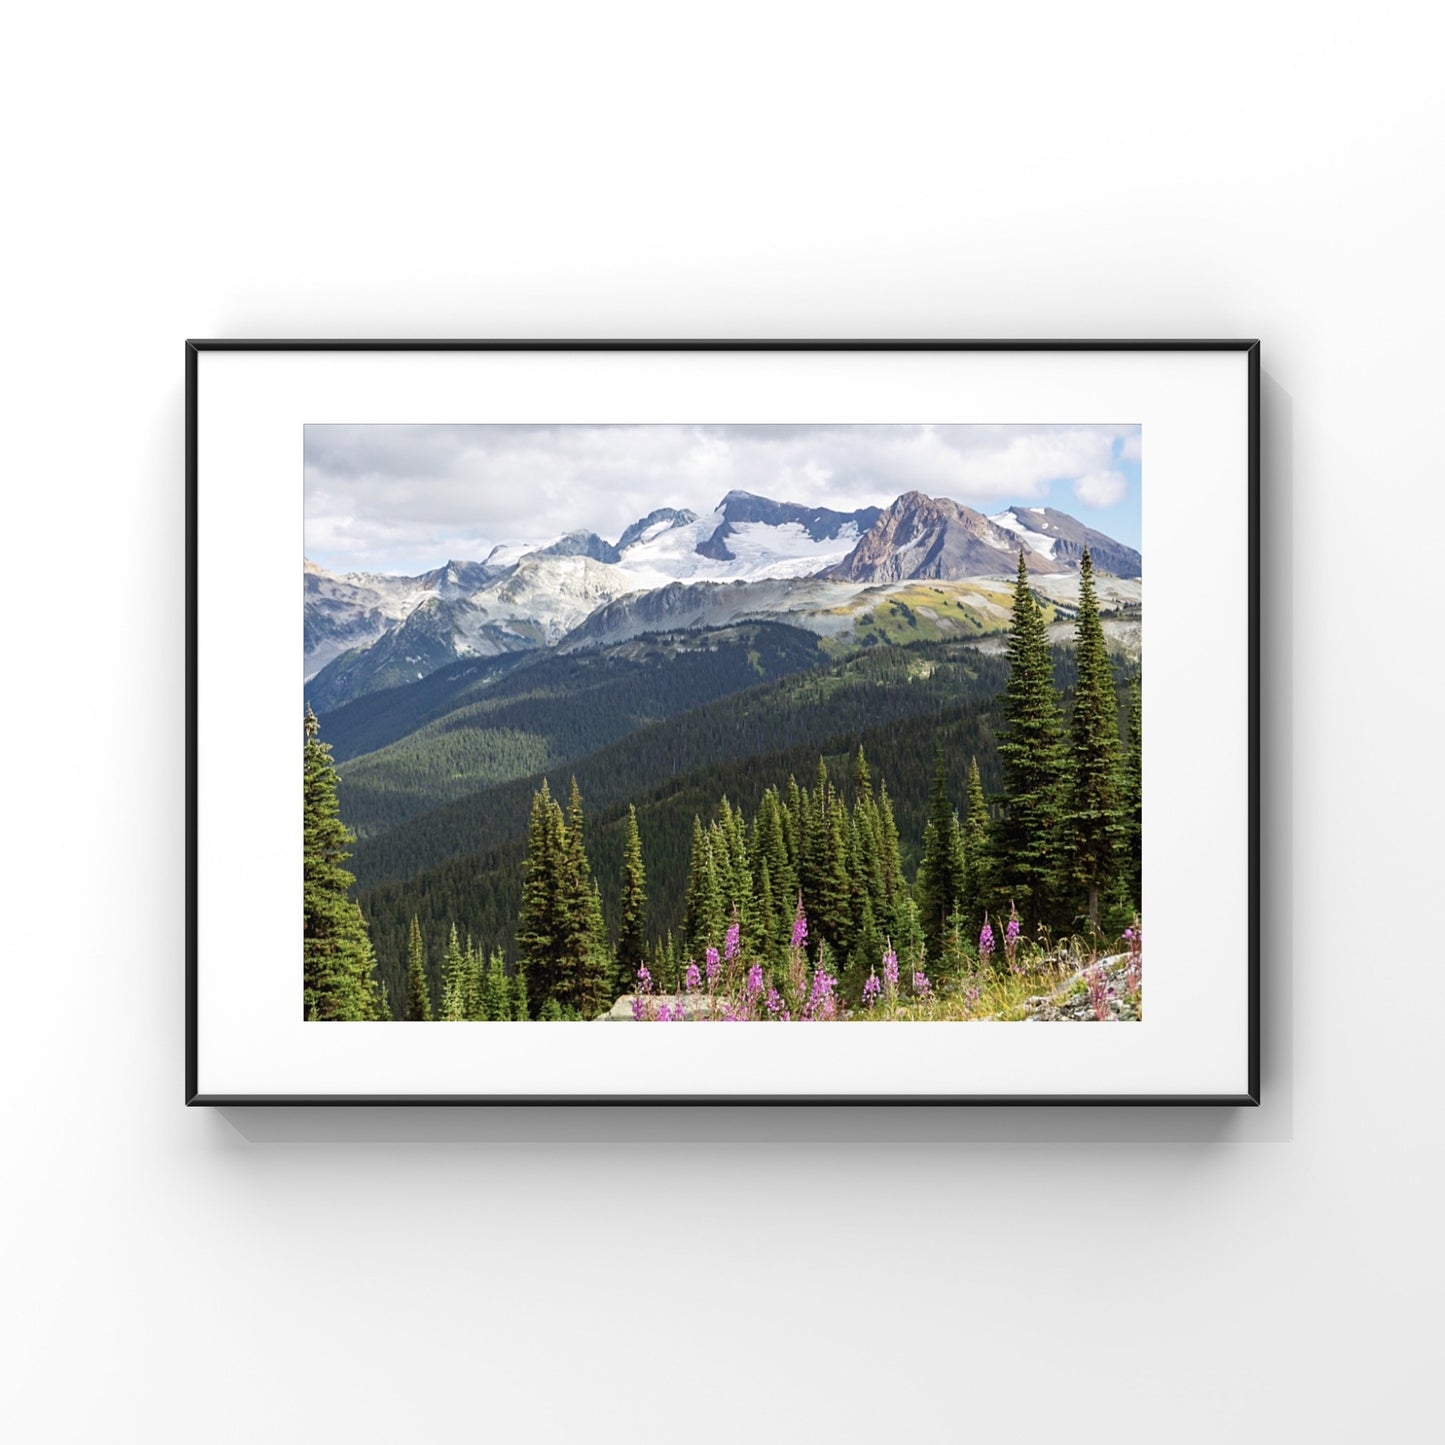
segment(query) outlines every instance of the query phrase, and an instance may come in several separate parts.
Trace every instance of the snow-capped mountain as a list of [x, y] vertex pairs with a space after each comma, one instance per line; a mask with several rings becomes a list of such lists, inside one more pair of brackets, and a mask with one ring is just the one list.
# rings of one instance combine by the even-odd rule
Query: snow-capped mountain
[[308, 680], [339, 655], [353, 649], [369, 647], [409, 615], [434, 588], [425, 578], [404, 578], [361, 574], [335, 575], [306, 560], [304, 564], [304, 641], [305, 675]]
[[1123, 578], [1141, 577], [1143, 560], [1139, 552], [1085, 525], [1067, 514], [1052, 508], [1033, 509], [1014, 506], [988, 519], [997, 525], [1016, 534], [1033, 552], [1072, 567], [1078, 567], [1084, 548], [1089, 548], [1096, 569]]
[[615, 545], [587, 529], [535, 542], [499, 543], [482, 562], [454, 561], [416, 577], [334, 575], [306, 562], [305, 642], [308, 695], [320, 710], [368, 692], [417, 680], [454, 659], [554, 646], [573, 635], [581, 646], [602, 636], [631, 635], [650, 626], [714, 626], [734, 617], [809, 618], [808, 627], [825, 631], [849, 612], [848, 599], [861, 589], [920, 580], [954, 582], [980, 577], [1011, 578], [1021, 546], [1039, 578], [1074, 571], [1086, 544], [1102, 572], [1138, 578], [1140, 554], [1052, 509], [1009, 508], [991, 518], [946, 498], [907, 492], [887, 507], [840, 512], [731, 491], [708, 513], [660, 507], [625, 528]]
[[620, 554], [635, 543], [653, 540], [671, 527], [690, 525], [698, 520], [697, 514], [689, 510], [665, 507], [654, 510], [625, 529], [615, 546]]
[[[933, 499], [914, 491], [900, 496], [876, 521], [849, 554], [825, 574], [831, 578], [864, 582], [892, 582], [915, 579], [948, 580], [1008, 573], [1015, 565], [1021, 538], [973, 509], [944, 498]], [[1044, 573], [1062, 570], [1064, 564], [1037, 550], [1030, 561], [1033, 570]]]

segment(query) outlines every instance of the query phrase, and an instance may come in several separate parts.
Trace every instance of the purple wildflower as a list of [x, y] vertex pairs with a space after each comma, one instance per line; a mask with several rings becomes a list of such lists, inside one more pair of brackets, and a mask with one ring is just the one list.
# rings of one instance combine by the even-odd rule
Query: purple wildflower
[[645, 1019], [647, 1004], [645, 998], [641, 993], [633, 996], [631, 1007], [633, 1017], [635, 1021], [642, 1021]]
[[899, 981], [899, 963], [896, 951], [890, 946], [883, 956], [884, 972], [884, 980], [890, 990], [896, 989]]
[[931, 987], [929, 979], [923, 969], [914, 971], [913, 978], [913, 989], [920, 997], [927, 998], [931, 993]]
[[730, 962], [736, 958], [740, 950], [740, 924], [735, 918], [726, 931], [724, 958]]
[[991, 924], [986, 920], [981, 931], [979, 939], [979, 951], [982, 959], [987, 962], [995, 950], [995, 938]]
[[1126, 986], [1131, 993], [1138, 993], [1142, 983], [1142, 928], [1137, 921], [1134, 926], [1126, 930], [1123, 936], [1129, 947], [1129, 959], [1126, 971]]
[[766, 1007], [769, 1013], [777, 1014], [783, 1010], [783, 1000], [776, 987], [769, 989], [766, 1001]]
[[882, 985], [875, 971], [870, 973], [863, 986], [862, 994], [865, 1005], [871, 1008], [879, 996], [882, 990]]
[[755, 963], [749, 969], [747, 981], [747, 991], [750, 999], [755, 998], [761, 993], [764, 985], [763, 969], [761, 963]]
[[810, 995], [804, 1007], [804, 1017], [815, 1019], [831, 1018], [836, 1015], [837, 1003], [833, 992], [836, 986], [837, 979], [819, 967], [814, 973]]
[[718, 949], [709, 946], [706, 950], [706, 976], [710, 986], [717, 980], [720, 969], [720, 959]]
[[1109, 1021], [1112, 1016], [1110, 1001], [1115, 991], [1109, 984], [1107, 972], [1101, 962], [1089, 968], [1086, 973], [1089, 998], [1097, 1021]]
[[696, 963], [690, 962], [686, 971], [684, 985], [687, 992], [696, 992], [701, 988], [702, 978], [701, 973]]
[[798, 899], [792, 933], [792, 947], [799, 950], [805, 946], [808, 935], [808, 922], [803, 909], [801, 892]]
[[652, 980], [650, 972], [644, 962], [637, 970], [638, 992], [643, 993], [650, 993], [652, 989]]

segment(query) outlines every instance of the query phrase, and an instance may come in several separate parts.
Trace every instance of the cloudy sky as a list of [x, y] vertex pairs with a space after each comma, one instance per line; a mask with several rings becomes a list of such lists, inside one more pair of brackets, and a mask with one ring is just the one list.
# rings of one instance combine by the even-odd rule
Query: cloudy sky
[[1130, 546], [1140, 547], [1140, 427], [1131, 425], [999, 426], [988, 425], [682, 426], [308, 425], [305, 429], [305, 547], [308, 558], [331, 570], [418, 573], [448, 560], [482, 559], [496, 542], [541, 541], [584, 527], [614, 542], [628, 524], [661, 505], [709, 512], [729, 490], [742, 489], [780, 500], [844, 510], [888, 503], [912, 489], [995, 513], [1010, 504], [1057, 507]]

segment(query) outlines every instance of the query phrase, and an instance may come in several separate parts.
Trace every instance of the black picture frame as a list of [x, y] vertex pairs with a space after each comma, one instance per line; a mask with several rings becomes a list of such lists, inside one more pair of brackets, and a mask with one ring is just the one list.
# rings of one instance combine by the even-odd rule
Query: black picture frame
[[[470, 1106], [935, 1107], [1020, 1106], [1236, 1107], [1260, 1104], [1260, 456], [1260, 343], [1257, 339], [1021, 340], [995, 339], [769, 339], [765, 340], [619, 339], [425, 339], [189, 339], [185, 341], [186, 675], [186, 813], [185, 1100], [186, 1106]], [[1241, 1094], [1162, 1094], [868, 1095], [864, 1094], [770, 1095], [577, 1095], [201, 1094], [199, 1087], [198, 1024], [199, 950], [198, 927], [198, 677], [200, 620], [198, 616], [199, 359], [202, 352], [670, 351], [772, 351], [1153, 352], [1224, 351], [1245, 353], [1247, 364], [1248, 745], [1247, 1086]]]

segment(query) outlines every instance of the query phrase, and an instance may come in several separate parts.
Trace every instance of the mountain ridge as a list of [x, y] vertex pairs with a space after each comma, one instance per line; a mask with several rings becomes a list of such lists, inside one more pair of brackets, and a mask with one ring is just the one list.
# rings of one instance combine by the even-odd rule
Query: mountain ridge
[[[887, 508], [870, 506], [848, 512], [793, 503], [734, 488], [707, 514], [667, 506], [654, 509], [625, 528], [615, 544], [582, 527], [545, 542], [498, 543], [483, 562], [454, 559], [414, 577], [362, 573], [334, 574], [306, 559], [304, 637], [308, 701], [329, 710], [380, 688], [416, 681], [455, 660], [583, 641], [588, 620], [606, 613], [631, 631], [641, 626], [718, 626], [723, 614], [757, 617], [811, 615], [814, 631], [826, 632], [824, 600], [846, 608], [852, 589], [920, 581], [952, 583], [1014, 574], [1020, 549], [1040, 577], [1076, 571], [1086, 545], [1101, 572], [1137, 578], [1143, 573], [1140, 553], [1054, 508], [1009, 507], [991, 517], [949, 498], [904, 491]], [[727, 584], [743, 585], [747, 595], [729, 596]]]

